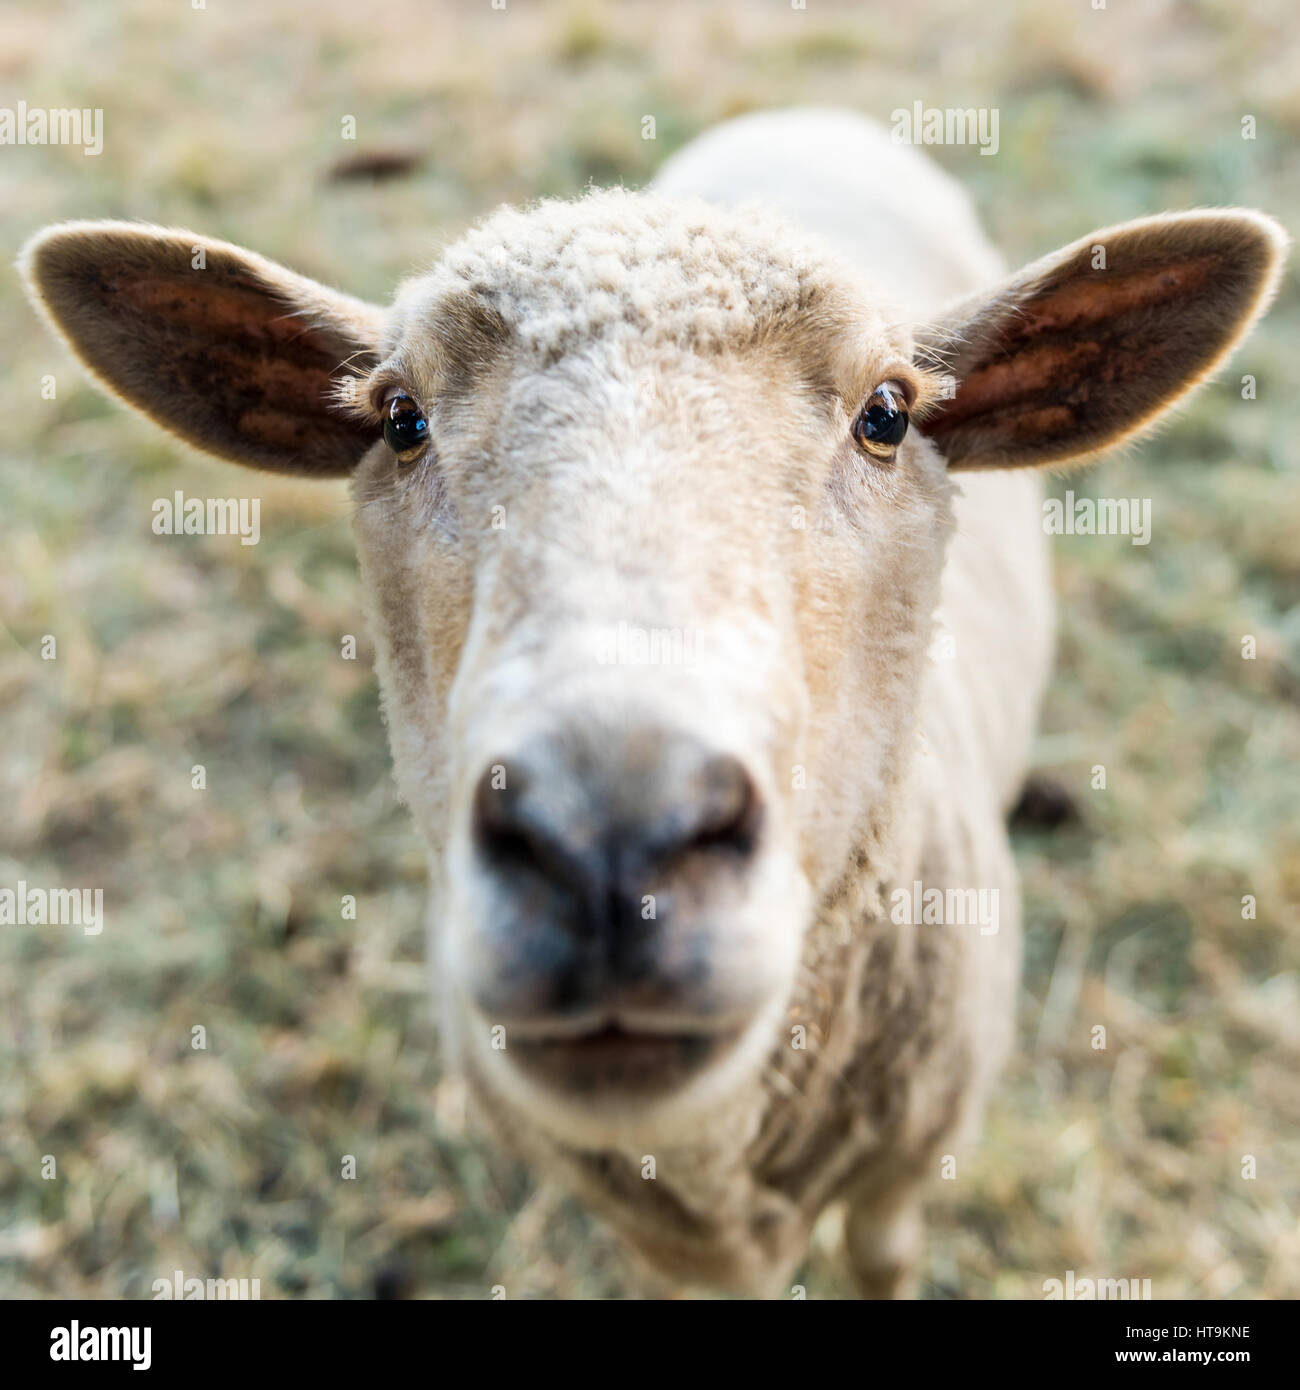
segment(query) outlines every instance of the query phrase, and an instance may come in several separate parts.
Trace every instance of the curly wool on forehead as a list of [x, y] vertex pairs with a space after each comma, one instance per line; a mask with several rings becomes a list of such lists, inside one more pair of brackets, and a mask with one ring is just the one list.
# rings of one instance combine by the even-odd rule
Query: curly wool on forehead
[[742, 343], [793, 316], [828, 307], [846, 274], [824, 251], [768, 213], [758, 209], [722, 210], [698, 200], [667, 200], [655, 194], [599, 190], [572, 201], [546, 200], [524, 210], [506, 207], [495, 212], [449, 248], [432, 272], [410, 288], [437, 318], [439, 306], [470, 297], [489, 310], [521, 348], [551, 359], [595, 338], [627, 334], [650, 344], [664, 342], [707, 349]]

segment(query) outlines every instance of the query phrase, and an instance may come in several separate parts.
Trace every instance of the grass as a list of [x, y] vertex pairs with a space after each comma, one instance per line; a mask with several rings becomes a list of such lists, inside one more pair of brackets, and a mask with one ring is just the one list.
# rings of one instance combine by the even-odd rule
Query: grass
[[[99, 397], [36, 325], [12, 273], [0, 274], [3, 548], [0, 576], [0, 883], [102, 885], [108, 926], [99, 938], [54, 928], [0, 928], [0, 1295], [148, 1296], [155, 1278], [260, 1277], [264, 1297], [411, 1296], [616, 1297], [635, 1287], [610, 1237], [465, 1130], [461, 1089], [442, 1073], [423, 986], [421, 850], [392, 790], [341, 493], [254, 477], [193, 456]], [[940, 0], [870, 19], [853, 6], [512, 4], [506, 9], [397, 0], [363, 14], [348, 0], [242, 6], [29, 1], [7, 13], [1, 103], [104, 108], [105, 150], [0, 147], [0, 242], [9, 248], [61, 216], [126, 216], [196, 226], [376, 299], [489, 206], [608, 179], [640, 184], [673, 147], [726, 114], [801, 100], [855, 105], [881, 118], [911, 102], [999, 108], [1000, 154], [938, 148], [934, 155], [968, 184], [1013, 263], [1108, 223], [1167, 207], [1242, 202], [1297, 226], [1297, 25], [1289, 2], [982, 7]], [[1153, 499], [1153, 539], [1059, 537], [1060, 663], [1044, 717], [1038, 763], [1073, 790], [1083, 815], [1077, 827], [1018, 839], [1029, 926], [1020, 1044], [974, 1163], [935, 1196], [925, 1290], [933, 1297], [1040, 1297], [1046, 1278], [1149, 1277], [1159, 1299], [1300, 1296], [1300, 832], [1295, 769], [1300, 757], [1300, 459], [1293, 430], [1300, 310], [1293, 276], [1271, 316], [1227, 372], [1154, 442], [1054, 488]], [[151, 502], [174, 491], [262, 497], [262, 544], [152, 535]], [[380, 182], [330, 179], [339, 159], [393, 148], [423, 160], [410, 175]], [[801, 1276], [815, 1297], [846, 1291], [820, 1238]], [[358, 660], [340, 659], [345, 634], [359, 636]]]

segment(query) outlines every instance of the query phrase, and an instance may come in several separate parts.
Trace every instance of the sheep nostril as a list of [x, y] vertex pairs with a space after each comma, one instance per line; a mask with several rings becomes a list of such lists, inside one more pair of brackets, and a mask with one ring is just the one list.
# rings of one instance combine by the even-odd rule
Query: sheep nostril
[[755, 850], [762, 821], [762, 806], [752, 778], [739, 760], [728, 755], [719, 755], [709, 760], [698, 774], [694, 818], [681, 844], [683, 850], [725, 851], [748, 858]]
[[475, 791], [472, 815], [474, 839], [480, 851], [496, 868], [513, 870], [530, 869], [552, 876], [559, 866], [554, 863], [554, 848], [526, 816], [528, 783], [524, 775], [516, 769], [506, 777], [503, 764], [495, 764], [481, 776]]
[[495, 764], [479, 778], [472, 804], [472, 835], [483, 865], [503, 880], [540, 877], [586, 901], [594, 901], [611, 888], [630, 891], [652, 876], [672, 872], [679, 861], [699, 855], [738, 865], [754, 856], [763, 818], [762, 807], [753, 779], [739, 760], [728, 755], [697, 756], [689, 744], [659, 759], [624, 769], [617, 784], [599, 772], [578, 776], [572, 768], [553, 770], [539, 779], [535, 758], [526, 771], [523, 759], [514, 759], [506, 776], [503, 763]]

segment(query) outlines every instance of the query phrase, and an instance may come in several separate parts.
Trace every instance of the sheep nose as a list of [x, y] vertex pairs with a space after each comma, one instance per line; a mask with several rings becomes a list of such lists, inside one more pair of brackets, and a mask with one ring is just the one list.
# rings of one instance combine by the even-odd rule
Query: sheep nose
[[616, 937], [626, 922], [636, 922], [638, 936], [646, 936], [645, 919], [638, 909], [647, 886], [672, 880], [694, 865], [706, 872], [709, 864], [740, 868], [755, 852], [762, 812], [754, 781], [738, 758], [711, 750], [692, 736], [660, 730], [607, 739], [585, 732], [548, 737], [492, 763], [478, 780], [473, 805], [473, 837], [485, 868], [524, 893], [529, 882], [565, 896], [564, 926], [577, 936]]

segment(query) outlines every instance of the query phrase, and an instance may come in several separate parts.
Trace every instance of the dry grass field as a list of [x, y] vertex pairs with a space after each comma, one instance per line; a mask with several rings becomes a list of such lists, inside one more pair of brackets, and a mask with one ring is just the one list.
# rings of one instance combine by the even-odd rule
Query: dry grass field
[[[607, 1232], [464, 1130], [459, 1089], [442, 1074], [422, 967], [422, 852], [391, 785], [341, 488], [290, 485], [201, 459], [101, 398], [39, 326], [9, 268], [0, 282], [0, 882], [102, 886], [106, 929], [0, 926], [0, 1296], [144, 1297], [170, 1274], [260, 1278], [263, 1297], [487, 1297], [621, 1297], [637, 1289]], [[1300, 26], [1291, 0], [975, 4], [937, 0], [901, 7], [749, 0], [702, 4], [385, 1], [210, 0], [200, 11], [176, 0], [15, 0], [0, 19], [0, 105], [103, 107], [104, 149], [0, 146], [0, 243], [9, 261], [30, 232], [59, 217], [114, 216], [195, 227], [375, 299], [497, 202], [647, 180], [662, 157], [714, 121], [748, 109], [807, 101], [851, 105], [880, 118], [913, 102], [1000, 110], [1000, 151], [933, 150], [969, 187], [1012, 264], [1130, 215], [1195, 205], [1254, 204], [1300, 229]], [[1055, 541], [1062, 641], [1037, 759], [1077, 800], [1077, 823], [1016, 838], [1028, 906], [1020, 1044], [974, 1162], [935, 1194], [924, 1292], [932, 1298], [1038, 1298], [1051, 1277], [1150, 1278], [1156, 1298], [1300, 1297], [1300, 523], [1300, 297], [1292, 270], [1273, 313], [1224, 375], [1151, 444], [1051, 486], [1059, 494], [1152, 498], [1152, 543], [1073, 535]], [[152, 500], [174, 493], [260, 496], [262, 541], [154, 535]], [[820, 1235], [801, 1274], [812, 1297], [841, 1297], [847, 1284]]]

